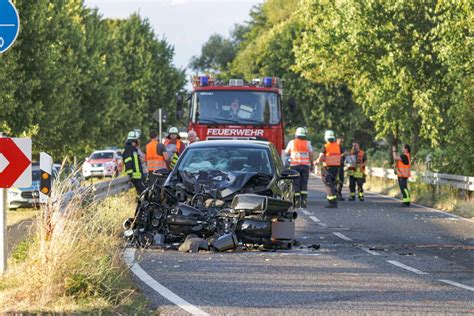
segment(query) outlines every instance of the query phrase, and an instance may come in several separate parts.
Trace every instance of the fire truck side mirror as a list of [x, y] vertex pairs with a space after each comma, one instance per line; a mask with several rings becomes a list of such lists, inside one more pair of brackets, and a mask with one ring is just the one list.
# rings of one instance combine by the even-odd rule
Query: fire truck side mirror
[[296, 102], [295, 98], [291, 97], [289, 97], [288, 102], [288, 106], [291, 112], [294, 112], [296, 109]]

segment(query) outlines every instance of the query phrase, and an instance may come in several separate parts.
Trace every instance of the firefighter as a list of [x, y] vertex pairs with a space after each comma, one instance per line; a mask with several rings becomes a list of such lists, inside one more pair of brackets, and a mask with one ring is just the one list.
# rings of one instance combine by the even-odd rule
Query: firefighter
[[145, 157], [148, 173], [148, 185], [150, 186], [155, 183], [158, 177], [152, 173], [157, 170], [168, 170], [167, 162], [169, 158], [165, 145], [158, 141], [158, 134], [156, 130], [150, 130], [150, 140], [146, 147], [146, 153]]
[[411, 198], [410, 193], [408, 187], [408, 178], [410, 177], [411, 161], [411, 150], [410, 145], [406, 144], [403, 149], [402, 155], [398, 155], [396, 146], [392, 147], [393, 158], [394, 158], [396, 164], [396, 168], [395, 168], [398, 179], [399, 186], [402, 194], [403, 200], [403, 204], [402, 205], [407, 207], [410, 206]]
[[359, 143], [354, 142], [351, 150], [350, 155], [354, 157], [355, 165], [349, 167], [348, 173], [349, 177], [349, 181], [350, 195], [349, 201], [355, 201], [355, 190], [357, 184], [358, 192], [358, 197], [360, 201], [364, 201], [363, 185], [365, 182], [365, 168], [367, 163], [367, 159], [366, 155], [364, 151], [360, 149]]
[[290, 156], [290, 167], [300, 173], [300, 177], [294, 179], [294, 207], [305, 209], [307, 206], [308, 188], [307, 190], [310, 170], [312, 163], [312, 158], [313, 150], [310, 141], [306, 140], [306, 129], [303, 127], [298, 127], [295, 134], [295, 139], [290, 141], [285, 151], [286, 154]]
[[146, 189], [145, 185], [143, 182], [143, 171], [142, 166], [139, 155], [138, 150], [140, 144], [139, 141], [139, 134], [135, 131], [130, 131], [128, 134], [123, 155], [123, 159], [125, 166], [125, 170], [126, 174], [130, 177], [131, 181], [139, 195]]
[[185, 148], [185, 144], [181, 141], [181, 137], [179, 135], [179, 131], [177, 127], [176, 127], [171, 126], [168, 131], [168, 134], [164, 141], [164, 145], [165, 145], [168, 153], [169, 159], [169, 169], [173, 169], [176, 164], [179, 157], [181, 155]]
[[342, 138], [337, 138], [336, 142], [341, 148], [341, 162], [339, 168], [338, 176], [336, 180], [336, 193], [339, 201], [344, 201], [344, 199], [342, 195], [342, 191], [344, 182], [344, 167], [345, 155], [345, 151], [342, 146], [344, 139]]
[[341, 147], [337, 144], [334, 132], [331, 130], [327, 130], [324, 137], [326, 142], [326, 144], [322, 147], [321, 152], [315, 163], [316, 164], [323, 163], [323, 167], [321, 170], [322, 178], [325, 185], [328, 203], [329, 204], [324, 207], [329, 208], [337, 208], [337, 196], [335, 184], [341, 162]]

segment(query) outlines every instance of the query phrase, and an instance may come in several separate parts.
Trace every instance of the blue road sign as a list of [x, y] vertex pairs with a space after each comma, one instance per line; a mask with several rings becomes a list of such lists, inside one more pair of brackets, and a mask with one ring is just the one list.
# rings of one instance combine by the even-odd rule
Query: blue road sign
[[0, 53], [4, 53], [7, 49], [11, 47], [18, 36], [20, 24], [18, 12], [13, 4], [10, 0], [0, 0]]

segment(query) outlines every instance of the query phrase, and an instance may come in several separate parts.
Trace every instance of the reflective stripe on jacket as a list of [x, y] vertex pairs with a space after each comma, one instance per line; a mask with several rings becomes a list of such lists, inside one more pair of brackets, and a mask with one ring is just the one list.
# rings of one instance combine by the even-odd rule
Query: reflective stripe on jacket
[[146, 155], [147, 169], [150, 171], [158, 170], [163, 169], [167, 169], [165, 158], [157, 153], [157, 148], [158, 144], [159, 144], [157, 140], [153, 139], [146, 146]]
[[[134, 179], [140, 179], [142, 178], [142, 174], [140, 170], [140, 160], [137, 151], [134, 151], [132, 156], [127, 157], [124, 159], [125, 167], [126, 171], [125, 169], [126, 174], [133, 178]], [[132, 168], [128, 168], [127, 166], [128, 166], [131, 161], [131, 164]]]
[[410, 175], [411, 163], [411, 158], [409, 153], [406, 154], [406, 155], [408, 159], [408, 164], [404, 164], [402, 160], [397, 160], [396, 168], [397, 176], [403, 178], [409, 178], [411, 174]]
[[335, 142], [329, 142], [325, 144], [325, 151], [326, 149], [325, 155], [324, 166], [340, 166], [341, 162], [341, 149], [339, 145]]
[[300, 139], [294, 139], [292, 145], [293, 143], [293, 145], [290, 152], [290, 166], [302, 165], [306, 165], [310, 166], [311, 165], [309, 148], [308, 144], [310, 143], [306, 140]]
[[[362, 149], [357, 152], [356, 161], [356, 166], [354, 167], [350, 167], [348, 171], [348, 175], [353, 176], [356, 178], [364, 178], [365, 166], [362, 166], [365, 153]], [[355, 152], [351, 150], [351, 155], [355, 155]]]

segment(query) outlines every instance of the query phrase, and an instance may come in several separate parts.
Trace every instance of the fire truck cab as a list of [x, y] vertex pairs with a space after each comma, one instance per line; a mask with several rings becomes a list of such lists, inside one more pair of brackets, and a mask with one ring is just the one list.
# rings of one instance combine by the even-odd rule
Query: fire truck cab
[[281, 101], [282, 91], [281, 81], [274, 77], [267, 77], [260, 79], [254, 79], [251, 84], [247, 84], [241, 79], [231, 79], [228, 85], [217, 84], [213, 77], [205, 76], [196, 76], [192, 78], [193, 90], [190, 99], [188, 130], [194, 130], [201, 140], [226, 139], [258, 139], [271, 141], [280, 153], [284, 150], [284, 132]]

